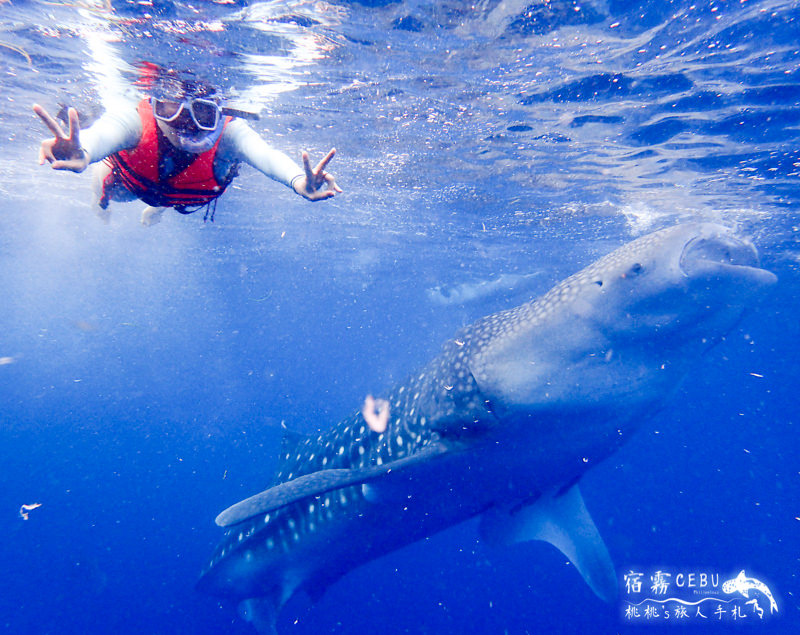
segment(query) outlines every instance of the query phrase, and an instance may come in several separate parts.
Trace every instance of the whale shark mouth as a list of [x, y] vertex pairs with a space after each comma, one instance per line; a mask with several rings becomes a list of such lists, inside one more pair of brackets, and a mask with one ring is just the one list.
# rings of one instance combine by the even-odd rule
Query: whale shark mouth
[[691, 278], [719, 274], [747, 278], [757, 283], [771, 284], [777, 279], [772, 273], [760, 268], [757, 250], [751, 243], [731, 235], [719, 234], [714, 236], [698, 236], [687, 242], [681, 254], [679, 264], [684, 275]]

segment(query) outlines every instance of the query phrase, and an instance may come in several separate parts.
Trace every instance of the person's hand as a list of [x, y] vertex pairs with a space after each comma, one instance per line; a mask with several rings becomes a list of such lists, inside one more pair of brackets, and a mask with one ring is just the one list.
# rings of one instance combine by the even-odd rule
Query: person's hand
[[53, 169], [80, 172], [84, 171], [89, 164], [89, 158], [86, 152], [81, 148], [79, 136], [80, 130], [78, 112], [73, 108], [68, 108], [69, 134], [66, 135], [60, 125], [42, 106], [36, 104], [32, 107], [35, 112], [54, 135], [54, 139], [48, 139], [42, 142], [39, 154], [39, 164], [50, 163]]
[[293, 186], [296, 193], [311, 201], [316, 201], [330, 198], [343, 191], [335, 182], [334, 176], [329, 173], [325, 172], [325, 168], [336, 153], [335, 148], [330, 150], [326, 156], [312, 169], [308, 153], [302, 151], [302, 158], [305, 172], [305, 176], [295, 180]]

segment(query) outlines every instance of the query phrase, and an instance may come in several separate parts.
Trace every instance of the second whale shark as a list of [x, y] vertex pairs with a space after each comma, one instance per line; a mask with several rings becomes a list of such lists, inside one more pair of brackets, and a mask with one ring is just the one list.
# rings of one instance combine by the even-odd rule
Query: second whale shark
[[481, 537], [499, 544], [542, 539], [562, 550], [597, 596], [609, 601], [617, 595], [617, 582], [611, 559], [579, 492], [578, 481], [586, 471], [616, 451], [661, 405], [693, 364], [735, 326], [756, 295], [775, 281], [775, 276], [760, 267], [754, 246], [719, 224], [692, 223], [670, 227], [630, 242], [555, 286], [541, 298], [482, 319], [460, 331], [429, 364], [384, 396], [390, 414], [384, 431], [374, 431], [359, 411], [320, 435], [285, 447], [273, 487], [231, 506], [216, 518], [226, 532], [197, 584], [202, 591], [240, 601], [242, 614], [262, 632], [274, 632], [278, 612], [300, 590], [315, 598], [340, 577], [361, 564], [471, 518], [481, 516]]

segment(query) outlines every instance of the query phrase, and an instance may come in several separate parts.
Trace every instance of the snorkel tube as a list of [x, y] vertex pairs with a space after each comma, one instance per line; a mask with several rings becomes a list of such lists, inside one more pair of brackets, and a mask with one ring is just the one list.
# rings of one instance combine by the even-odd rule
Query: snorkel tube
[[258, 121], [261, 117], [256, 113], [254, 113], [224, 106], [220, 109], [223, 116], [230, 116], [235, 118], [239, 118], [254, 121]]

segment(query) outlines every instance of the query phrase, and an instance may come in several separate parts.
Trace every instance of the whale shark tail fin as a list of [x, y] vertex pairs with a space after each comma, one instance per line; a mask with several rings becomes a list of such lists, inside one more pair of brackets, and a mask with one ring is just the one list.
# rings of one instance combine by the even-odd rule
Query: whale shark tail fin
[[240, 615], [245, 621], [250, 622], [260, 635], [277, 635], [276, 621], [279, 609], [274, 602], [266, 598], [249, 598], [240, 603], [238, 609]]
[[555, 546], [569, 559], [595, 594], [606, 602], [613, 601], [617, 595], [617, 579], [609, 553], [585, 505], [577, 485], [560, 495], [543, 496], [531, 504], [520, 508], [503, 509], [495, 508], [484, 514], [481, 523], [481, 535], [490, 543], [505, 545], [534, 540], [542, 540]]

